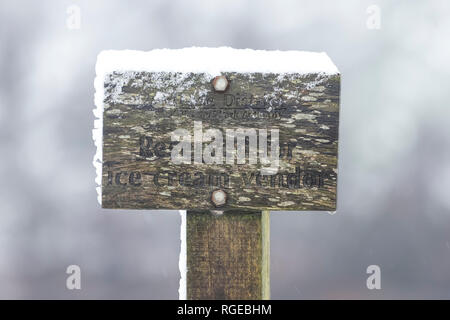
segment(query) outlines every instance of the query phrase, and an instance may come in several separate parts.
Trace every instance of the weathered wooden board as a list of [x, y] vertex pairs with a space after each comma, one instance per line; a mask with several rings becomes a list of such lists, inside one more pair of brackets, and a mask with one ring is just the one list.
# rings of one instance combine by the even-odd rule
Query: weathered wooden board
[[218, 215], [210, 212], [200, 211], [188, 211], [186, 235], [187, 245], [187, 299], [191, 300], [206, 299], [236, 300], [249, 299], [253, 300], [270, 299], [270, 257], [269, 212], [251, 212], [227, 211]]
[[[102, 206], [108, 208], [175, 209], [217, 209], [296, 210], [317, 210], [334, 211], [336, 206], [338, 135], [340, 84], [340, 76], [319, 73], [305, 74], [243, 73], [223, 72], [229, 81], [229, 88], [224, 92], [214, 92], [211, 76], [203, 73], [121, 71], [108, 73], [104, 82]], [[171, 151], [178, 142], [171, 141], [171, 134], [182, 127], [194, 135], [194, 121], [201, 122], [203, 133], [211, 128], [220, 130], [246, 128], [258, 130], [279, 129], [279, 168], [277, 173], [272, 175], [261, 175], [261, 163], [253, 164], [218, 164], [194, 163], [194, 151], [191, 164], [174, 164], [171, 158]], [[218, 206], [211, 201], [212, 192], [219, 189], [226, 193], [226, 203]], [[202, 150], [209, 144], [203, 143]]]

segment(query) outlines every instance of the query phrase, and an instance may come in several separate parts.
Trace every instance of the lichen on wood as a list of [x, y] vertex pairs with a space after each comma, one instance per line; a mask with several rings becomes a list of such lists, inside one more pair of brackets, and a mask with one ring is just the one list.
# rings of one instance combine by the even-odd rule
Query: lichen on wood
[[[227, 193], [227, 202], [219, 209], [280, 210], [314, 210], [335, 211], [336, 205], [340, 76], [323, 74], [223, 73], [229, 81], [229, 86], [225, 92], [214, 92], [210, 76], [201, 73], [143, 72], [114, 72], [107, 75], [104, 83], [105, 91], [103, 125], [102, 207], [107, 208], [157, 209], [217, 209], [211, 199], [211, 193], [219, 188]], [[214, 128], [219, 130], [245, 128], [266, 129], [278, 129], [280, 141], [280, 166], [275, 176], [260, 176], [261, 164], [175, 164], [171, 161], [170, 152], [174, 145], [170, 135], [174, 130], [182, 128], [192, 132], [195, 121], [201, 121], [204, 130]]]

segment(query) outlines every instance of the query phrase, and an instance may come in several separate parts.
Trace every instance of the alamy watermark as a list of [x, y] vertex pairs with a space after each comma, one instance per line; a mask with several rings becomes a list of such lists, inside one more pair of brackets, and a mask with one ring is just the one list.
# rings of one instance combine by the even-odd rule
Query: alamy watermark
[[81, 288], [81, 268], [77, 265], [69, 265], [66, 270], [66, 274], [70, 275], [66, 278], [66, 288], [69, 290], [80, 290]]
[[270, 130], [264, 129], [247, 128], [229, 129], [222, 130], [214, 128], [209, 128], [203, 132], [203, 125], [201, 121], [194, 121], [193, 136], [190, 130], [184, 129], [176, 129], [171, 134], [171, 138], [172, 142], [176, 142], [171, 151], [171, 160], [173, 164], [192, 164], [196, 165], [209, 164], [223, 165], [246, 164], [248, 159], [248, 164], [255, 165], [259, 163], [263, 166], [261, 169], [261, 174], [271, 175], [276, 174], [280, 165], [279, 140], [279, 129], [275, 128]]
[[367, 15], [366, 26], [369, 30], [377, 30], [381, 29], [381, 8], [377, 5], [371, 5], [367, 7], [366, 11]]
[[369, 290], [373, 290], [375, 289], [380, 290], [381, 288], [381, 270], [379, 266], [377, 265], [369, 265], [366, 270], [366, 273], [371, 275], [367, 278], [366, 283], [366, 285]]
[[72, 30], [79, 30], [81, 27], [81, 8], [77, 5], [71, 5], [67, 7], [66, 12], [67, 16], [66, 21], [66, 25], [67, 29]]

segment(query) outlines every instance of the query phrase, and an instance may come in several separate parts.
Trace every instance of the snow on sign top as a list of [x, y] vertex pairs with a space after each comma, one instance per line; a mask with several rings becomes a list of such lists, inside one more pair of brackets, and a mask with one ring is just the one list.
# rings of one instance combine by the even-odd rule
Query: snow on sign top
[[289, 73], [306, 74], [317, 73], [333, 75], [340, 73], [326, 53], [322, 52], [288, 51], [272, 51], [245, 49], [234, 49], [229, 47], [211, 48], [193, 47], [181, 49], [156, 49], [148, 52], [128, 50], [117, 51], [113, 50], [102, 51], [99, 55], [97, 61], [96, 70], [98, 77], [114, 71], [184, 72], [205, 73], [214, 76], [224, 72], [255, 73]]

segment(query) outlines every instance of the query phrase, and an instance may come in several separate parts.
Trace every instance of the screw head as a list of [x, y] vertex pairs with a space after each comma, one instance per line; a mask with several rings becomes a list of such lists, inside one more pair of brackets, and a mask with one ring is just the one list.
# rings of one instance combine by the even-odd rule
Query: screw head
[[227, 79], [224, 75], [220, 75], [222, 76], [217, 76], [213, 79], [212, 84], [214, 88], [215, 91], [220, 92], [225, 92], [229, 85], [229, 81]]
[[212, 192], [211, 196], [211, 200], [216, 207], [218, 207], [222, 206], [226, 203], [227, 199], [227, 195], [224, 191], [219, 189]]

